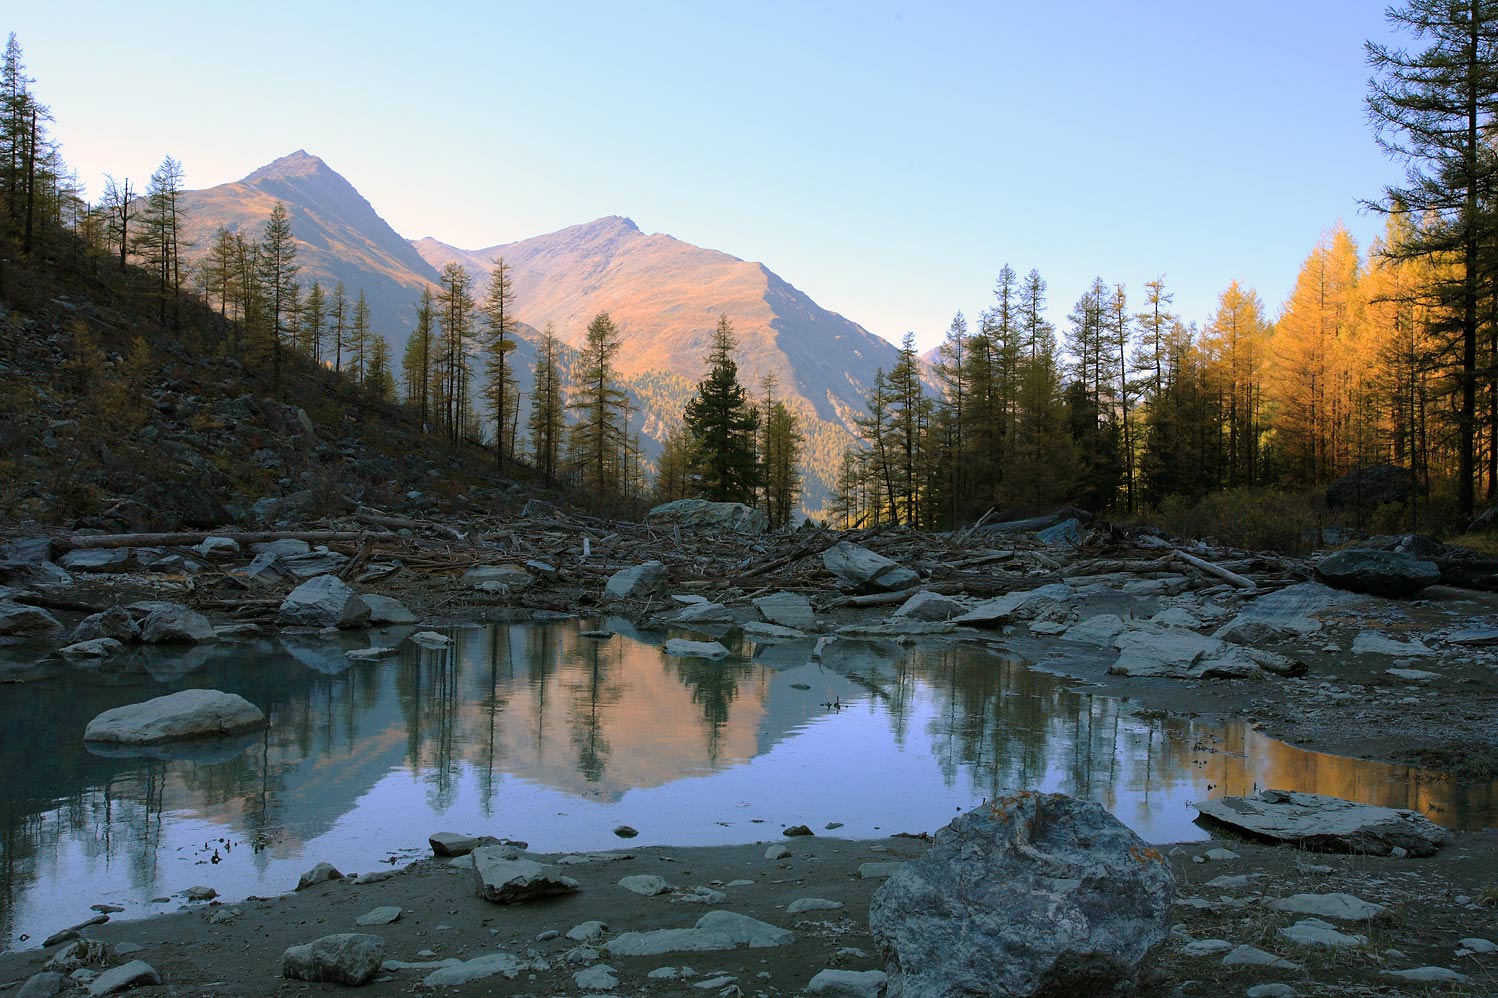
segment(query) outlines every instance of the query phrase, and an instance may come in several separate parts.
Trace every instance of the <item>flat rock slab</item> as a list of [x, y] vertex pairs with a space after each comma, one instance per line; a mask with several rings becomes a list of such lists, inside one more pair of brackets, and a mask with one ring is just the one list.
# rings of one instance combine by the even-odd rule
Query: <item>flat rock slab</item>
[[220, 737], [258, 730], [267, 726], [266, 716], [258, 707], [238, 695], [215, 690], [193, 689], [180, 691], [140, 703], [115, 708], [99, 714], [88, 725], [84, 734], [85, 741], [140, 745], [147, 745], [182, 739]]
[[1388, 855], [1396, 848], [1403, 848], [1412, 856], [1430, 856], [1450, 840], [1451, 833], [1413, 811], [1361, 804], [1343, 799], [1307, 793], [1267, 790], [1255, 798], [1226, 797], [1194, 804], [1203, 818], [1257, 838], [1289, 844], [1315, 851]]
[[521, 903], [543, 897], [575, 893], [581, 888], [577, 880], [553, 872], [555, 868], [530, 860], [514, 857], [514, 851], [508, 847], [491, 845], [477, 848], [471, 853], [477, 877], [479, 896], [488, 901], [499, 904]]
[[627, 876], [618, 881], [618, 886], [637, 894], [644, 896], [657, 896], [678, 889], [660, 876], [642, 874]]
[[719, 910], [704, 914], [693, 927], [622, 933], [609, 942], [609, 953], [614, 956], [650, 956], [680, 952], [704, 952], [730, 950], [742, 947], [767, 948], [787, 945], [795, 941], [794, 933], [742, 914]]
[[861, 592], [887, 592], [909, 588], [921, 581], [918, 573], [892, 560], [869, 549], [847, 541], [840, 541], [822, 553], [823, 566], [847, 587]]
[[1015, 620], [1031, 620], [1046, 610], [1062, 604], [1069, 603], [1077, 597], [1077, 591], [1064, 583], [1054, 583], [1031, 590], [1016, 592], [980, 603], [967, 612], [951, 619], [951, 623], [982, 628], [995, 628]]
[[310, 943], [290, 947], [284, 951], [282, 959], [282, 976], [288, 979], [356, 986], [366, 983], [379, 971], [382, 963], [385, 945], [382, 937], [361, 933], [342, 933], [322, 937]]
[[708, 642], [694, 641], [686, 639], [673, 638], [668, 640], [663, 647], [664, 653], [669, 656], [678, 657], [695, 657], [713, 660], [725, 658], [729, 653], [727, 648], [717, 641]]
[[423, 980], [423, 985], [430, 988], [460, 987], [482, 979], [498, 975], [511, 979], [516, 978], [522, 970], [529, 970], [531, 965], [506, 952], [498, 952], [484, 955], [465, 961], [453, 961], [427, 975]]
[[450, 832], [439, 832], [429, 836], [429, 844], [435, 857], [455, 857], [464, 856], [483, 846], [501, 844], [497, 838], [487, 835], [473, 836]]
[[663, 562], [652, 560], [641, 564], [620, 570], [610, 577], [605, 587], [605, 595], [614, 598], [640, 598], [658, 593], [666, 587], [669, 581], [669, 571]]
[[787, 592], [779, 592], [756, 598], [751, 601], [765, 622], [772, 624], [804, 631], [816, 626], [814, 610], [809, 600], [803, 594]]
[[387, 925], [398, 920], [402, 913], [402, 909], [395, 906], [380, 906], [357, 918], [356, 923], [360, 927]]
[[1341, 921], [1373, 921], [1388, 912], [1385, 906], [1363, 900], [1347, 893], [1335, 892], [1324, 894], [1299, 894], [1270, 901], [1268, 906], [1279, 911]]
[[823, 995], [832, 998], [877, 998], [884, 993], [888, 976], [880, 970], [856, 971], [837, 969], [826, 969], [817, 973], [806, 986], [805, 993], [809, 995]]
[[1328, 922], [1314, 918], [1307, 918], [1299, 921], [1290, 926], [1278, 930], [1280, 936], [1298, 945], [1331, 948], [1348, 948], [1362, 945], [1367, 942], [1367, 937], [1359, 934], [1351, 934], [1342, 932]]
[[162, 980], [160, 974], [146, 962], [139, 960], [134, 960], [103, 972], [88, 985], [87, 994], [91, 997], [118, 994], [138, 987], [161, 984]]

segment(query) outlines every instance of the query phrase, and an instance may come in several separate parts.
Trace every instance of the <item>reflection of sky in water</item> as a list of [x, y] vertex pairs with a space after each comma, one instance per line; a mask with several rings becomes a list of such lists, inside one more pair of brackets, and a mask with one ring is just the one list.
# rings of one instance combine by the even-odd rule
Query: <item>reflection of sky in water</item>
[[[1061, 681], [976, 649], [952, 648], [907, 652], [887, 644], [835, 643], [822, 664], [807, 662], [807, 645], [760, 649], [756, 659], [713, 663], [663, 658], [653, 645], [621, 636], [602, 644], [576, 637], [577, 621], [541, 626], [456, 628], [452, 651], [404, 648], [397, 659], [348, 667], [344, 649], [397, 635], [275, 639], [197, 649], [175, 661], [159, 651], [10, 688], [0, 710], [11, 760], [1, 769], [0, 917], [8, 934], [44, 935], [86, 917], [93, 902], [125, 904], [128, 918], [170, 907], [149, 900], [205, 883], [229, 899], [287, 891], [310, 864], [326, 859], [348, 872], [424, 854], [427, 834], [447, 830], [522, 838], [540, 852], [619, 847], [611, 828], [625, 822], [641, 832], [629, 845], [734, 843], [777, 838], [785, 824], [842, 822], [838, 836], [857, 837], [936, 829], [962, 810], [1008, 787], [1060, 790], [1095, 799], [1152, 842], [1202, 838], [1188, 801], [1274, 785], [1420, 809], [1455, 827], [1490, 823], [1495, 787], [1459, 788], [1418, 771], [1294, 750], [1246, 729], [1141, 715], [1116, 701], [1067, 693]], [[228, 762], [103, 759], [78, 749], [81, 728], [100, 710], [191, 685], [238, 691], [268, 710], [272, 729]]]

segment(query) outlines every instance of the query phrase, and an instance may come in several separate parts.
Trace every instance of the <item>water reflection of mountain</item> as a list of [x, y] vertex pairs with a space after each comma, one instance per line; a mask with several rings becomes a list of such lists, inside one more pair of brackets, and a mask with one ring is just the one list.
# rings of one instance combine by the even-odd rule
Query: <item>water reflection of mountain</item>
[[[1410, 770], [1292, 750], [1237, 725], [1222, 728], [1140, 715], [1124, 703], [1081, 696], [1015, 660], [963, 646], [911, 651], [887, 642], [836, 641], [819, 662], [809, 661], [809, 644], [734, 648], [754, 655], [718, 663], [662, 657], [655, 639], [611, 620], [621, 636], [602, 643], [578, 637], [576, 621], [544, 625], [453, 628], [447, 649], [405, 646], [394, 660], [350, 666], [343, 651], [368, 642], [387, 643], [403, 634], [286, 637], [127, 657], [12, 688], [0, 704], [9, 762], [0, 771], [0, 921], [11, 931], [19, 897], [41, 884], [66, 884], [112, 868], [143, 898], [159, 892], [161, 852], [175, 826], [255, 845], [255, 868], [302, 856], [302, 847], [350, 820], [389, 820], [391, 808], [426, 831], [466, 799], [493, 831], [505, 833], [502, 794], [507, 779], [602, 805], [711, 774], [756, 773], [814, 736], [858, 740], [837, 771], [813, 775], [884, 798], [892, 791], [879, 767], [903, 752], [931, 765], [907, 767], [922, 794], [945, 785], [941, 806], [1019, 786], [1065, 790], [1099, 800], [1137, 829], [1178, 827], [1184, 801], [1271, 786], [1311, 790], [1396, 806], [1419, 807], [1454, 825], [1493, 814], [1494, 787], [1460, 789]], [[102, 710], [188, 686], [237, 691], [266, 709], [272, 725], [250, 748], [225, 763], [105, 758], [82, 751], [79, 738], [87, 721]], [[814, 783], [785, 787], [787, 793], [814, 793]]]

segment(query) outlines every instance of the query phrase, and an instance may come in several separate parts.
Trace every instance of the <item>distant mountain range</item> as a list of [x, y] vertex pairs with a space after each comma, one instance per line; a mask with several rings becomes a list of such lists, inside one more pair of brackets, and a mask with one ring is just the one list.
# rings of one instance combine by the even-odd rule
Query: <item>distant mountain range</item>
[[[800, 411], [806, 436], [807, 506], [814, 509], [825, 500], [842, 450], [853, 441], [852, 424], [878, 369], [890, 369], [896, 361], [896, 348], [853, 321], [829, 311], [764, 266], [660, 234], [645, 234], [628, 218], [613, 216], [508, 244], [465, 251], [430, 237], [411, 242], [401, 237], [347, 181], [317, 157], [300, 150], [252, 172], [240, 181], [186, 194], [188, 237], [203, 254], [218, 227], [259, 232], [277, 199], [286, 205], [297, 241], [303, 280], [344, 284], [351, 297], [365, 292], [378, 330], [388, 337], [398, 359], [414, 323], [414, 306], [422, 287], [436, 282], [440, 268], [456, 260], [474, 273], [480, 291], [494, 260], [502, 256], [514, 271], [517, 316], [533, 330], [521, 330], [524, 338], [550, 321], [565, 344], [580, 345], [591, 317], [606, 309], [620, 327], [624, 345], [618, 363], [640, 410], [633, 422], [653, 456], [704, 370], [703, 360], [720, 312], [735, 324], [741, 379], [757, 397], [766, 374], [778, 380], [778, 394]], [[527, 364], [533, 355], [526, 342], [518, 359]]]

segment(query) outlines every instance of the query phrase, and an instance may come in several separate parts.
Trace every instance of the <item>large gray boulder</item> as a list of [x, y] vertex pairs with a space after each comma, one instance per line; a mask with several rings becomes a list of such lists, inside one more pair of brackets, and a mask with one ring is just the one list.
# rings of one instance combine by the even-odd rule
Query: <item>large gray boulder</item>
[[875, 894], [870, 907], [870, 927], [889, 972], [888, 994], [939, 998], [987, 994], [1013, 996], [1132, 995], [1152, 955], [1169, 934], [1175, 885], [1165, 858], [1095, 803], [1027, 791], [999, 798], [957, 818], [937, 834], [928, 852], [897, 870]]
[[89, 998], [119, 994], [139, 987], [157, 985], [163, 983], [160, 974], [149, 964], [141, 960], [133, 960], [102, 972], [88, 984], [87, 991]]
[[768, 519], [762, 511], [737, 502], [715, 502], [703, 499], [683, 499], [652, 507], [646, 519], [654, 522], [675, 524], [686, 528], [705, 529], [755, 535], [768, 531]]
[[652, 560], [641, 564], [620, 570], [610, 577], [605, 587], [605, 596], [615, 598], [642, 598], [658, 594], [665, 589], [669, 581], [669, 573], [667, 567], [660, 561]]
[[1441, 581], [1441, 571], [1434, 562], [1422, 560], [1403, 552], [1381, 550], [1347, 549], [1318, 559], [1315, 569], [1318, 578], [1334, 588], [1389, 597], [1407, 597]]
[[1230, 621], [1218, 629], [1213, 636], [1233, 643], [1250, 646], [1287, 638], [1302, 637], [1318, 632], [1323, 627], [1318, 615], [1334, 609], [1352, 607], [1360, 601], [1360, 597], [1317, 582], [1303, 582], [1257, 597]]
[[18, 585], [33, 585], [47, 587], [56, 587], [72, 584], [72, 575], [51, 561], [51, 540], [44, 537], [29, 538], [19, 538], [0, 544], [0, 582]]
[[267, 723], [265, 715], [258, 707], [238, 695], [215, 690], [191, 689], [102, 712], [89, 723], [84, 734], [85, 741], [145, 745], [181, 739], [222, 737], [262, 729]]
[[1056, 608], [1067, 605], [1077, 599], [1079, 593], [1066, 583], [1053, 583], [1031, 590], [1012, 592], [979, 604], [967, 612], [951, 619], [951, 623], [982, 628], [996, 628], [1013, 621], [1028, 621]]
[[217, 640], [217, 636], [210, 621], [206, 617], [180, 604], [164, 604], [151, 610], [140, 623], [140, 640], [149, 644], [198, 644]]
[[369, 606], [371, 611], [368, 622], [373, 625], [404, 625], [416, 623], [417, 619], [414, 613], [399, 601], [391, 597], [370, 594], [362, 596], [363, 601]]
[[76, 627], [69, 638], [71, 642], [82, 642], [105, 638], [113, 639], [123, 643], [133, 642], [140, 639], [140, 626], [124, 607], [117, 605], [84, 618]]
[[578, 881], [555, 872], [553, 867], [520, 857], [514, 849], [499, 845], [486, 845], [471, 850], [477, 878], [478, 895], [483, 899], [498, 904], [514, 904], [549, 896], [574, 893], [580, 889]]
[[846, 541], [840, 541], [822, 553], [822, 560], [825, 568], [837, 577], [848, 588], [863, 592], [884, 592], [905, 589], [915, 585], [921, 580], [918, 573], [886, 557], [859, 545]]
[[368, 603], [345, 582], [333, 575], [320, 575], [306, 581], [291, 591], [279, 607], [278, 618], [282, 624], [315, 627], [355, 628], [368, 624], [372, 611]]
[[322, 937], [310, 943], [289, 947], [284, 951], [282, 961], [282, 976], [288, 979], [353, 986], [363, 985], [376, 975], [383, 962], [385, 943], [381, 937], [362, 933], [340, 933]]
[[1315, 851], [1387, 856], [1396, 848], [1403, 848], [1411, 856], [1430, 856], [1449, 841], [1452, 834], [1414, 811], [1369, 805], [1328, 796], [1289, 791], [1265, 790], [1256, 797], [1225, 797], [1193, 804], [1207, 824], [1221, 825], [1250, 836]]
[[5, 600], [0, 600], [0, 635], [39, 635], [56, 633], [63, 630], [63, 625], [47, 611], [40, 608]]

